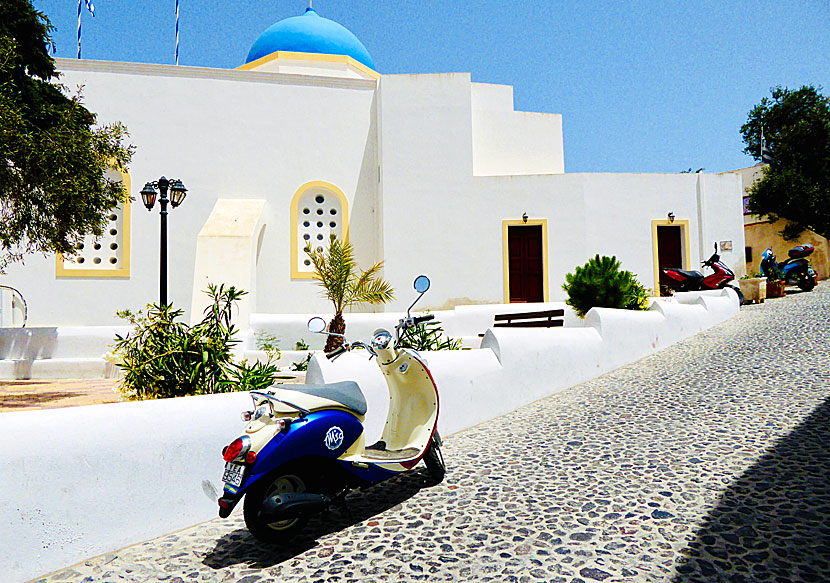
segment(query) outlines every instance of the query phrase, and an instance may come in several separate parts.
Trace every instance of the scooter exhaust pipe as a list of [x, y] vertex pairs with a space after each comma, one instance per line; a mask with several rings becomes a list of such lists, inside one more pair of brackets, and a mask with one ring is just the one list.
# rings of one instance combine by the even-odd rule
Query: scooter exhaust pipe
[[330, 506], [332, 502], [331, 498], [323, 494], [301, 493], [279, 493], [266, 498], [263, 502], [259, 515], [260, 519], [268, 523], [304, 517], [324, 510]]

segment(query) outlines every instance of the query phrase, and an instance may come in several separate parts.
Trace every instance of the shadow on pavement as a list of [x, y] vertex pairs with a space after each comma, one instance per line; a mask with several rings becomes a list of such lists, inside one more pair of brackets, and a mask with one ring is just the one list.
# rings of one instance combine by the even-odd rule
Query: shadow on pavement
[[349, 494], [346, 499], [347, 509], [337, 505], [311, 519], [300, 536], [288, 545], [271, 545], [258, 541], [245, 529], [236, 530], [218, 539], [214, 548], [204, 557], [203, 564], [214, 569], [218, 569], [241, 563], [248, 563], [253, 568], [267, 568], [293, 558], [318, 545], [317, 540], [321, 537], [360, 523], [402, 503], [416, 494], [423, 488], [438, 485], [435, 481], [427, 476], [425, 469], [408, 471], [387, 481]]
[[41, 404], [71, 398], [78, 395], [70, 392], [50, 391], [46, 392], [19, 393], [8, 395], [0, 394], [0, 409], [7, 408], [12, 409], [17, 408], [30, 407]]
[[761, 581], [788, 583], [800, 581], [811, 582], [825, 581], [830, 569], [830, 399], [828, 399], [726, 490], [720, 503], [713, 509], [694, 539], [680, 554], [690, 559], [687, 563], [677, 565], [674, 583], [709, 582], [747, 583]]

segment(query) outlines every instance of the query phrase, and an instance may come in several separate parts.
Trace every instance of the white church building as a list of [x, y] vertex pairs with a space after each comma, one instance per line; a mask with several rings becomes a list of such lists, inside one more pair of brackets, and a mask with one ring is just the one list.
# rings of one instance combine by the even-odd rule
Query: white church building
[[468, 73], [381, 75], [361, 42], [345, 28], [311, 10], [276, 23], [254, 42], [246, 63], [233, 70], [101, 61], [57, 59], [64, 85], [83, 88], [83, 101], [102, 123], [123, 121], [137, 150], [124, 181], [135, 201], [114, 212], [103, 240], [88, 239], [75, 257], [33, 256], [10, 268], [0, 283], [18, 289], [27, 301], [29, 326], [85, 326], [122, 324], [115, 311], [139, 308], [159, 297], [159, 213], [144, 209], [139, 193], [144, 183], [164, 176], [181, 179], [189, 191], [184, 203], [168, 215], [169, 302], [200, 315], [208, 282], [233, 284], [250, 292], [241, 306], [239, 327], [246, 328], [249, 314], [330, 313], [330, 304], [320, 296], [303, 249], [307, 242], [325, 247], [331, 233], [350, 239], [362, 267], [384, 260], [383, 276], [397, 291], [396, 301], [377, 310], [404, 310], [412, 298], [411, 286], [416, 274], [428, 273], [434, 285], [419, 307], [437, 310], [468, 304], [557, 301], [564, 299], [564, 275], [596, 254], [615, 255], [646, 287], [658, 290], [660, 266], [698, 267], [717, 243], [723, 260], [741, 275], [745, 271], [741, 179], [737, 174], [637, 174], [565, 173], [561, 115], [514, 111], [512, 86], [474, 83]]

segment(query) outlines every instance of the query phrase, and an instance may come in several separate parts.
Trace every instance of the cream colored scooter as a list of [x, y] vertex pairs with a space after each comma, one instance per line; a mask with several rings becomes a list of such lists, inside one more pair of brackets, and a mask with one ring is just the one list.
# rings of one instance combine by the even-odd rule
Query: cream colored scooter
[[[248, 423], [243, 434], [222, 451], [226, 465], [223, 477], [224, 491], [219, 503], [221, 517], [227, 517], [244, 495], [244, 516], [248, 529], [260, 540], [271, 542], [288, 540], [302, 528], [310, 516], [327, 508], [351, 489], [381, 482], [413, 467], [422, 459], [432, 478], [441, 481], [445, 471], [437, 425], [439, 406], [438, 390], [425, 361], [413, 350], [399, 347], [401, 334], [434, 316], [410, 317], [411, 309], [429, 288], [429, 279], [422, 275], [415, 279], [414, 289], [420, 294], [396, 327], [394, 336], [387, 330], [377, 330], [369, 344], [358, 342], [347, 343], [326, 356], [331, 359], [360, 347], [376, 358], [388, 386], [390, 399], [388, 415], [380, 441], [366, 447], [363, 423], [367, 408], [364, 396], [357, 383], [348, 381], [317, 385], [275, 385], [265, 392], [251, 392], [255, 410], [242, 413]], [[309, 331], [325, 334], [326, 322], [316, 316], [309, 321]]]

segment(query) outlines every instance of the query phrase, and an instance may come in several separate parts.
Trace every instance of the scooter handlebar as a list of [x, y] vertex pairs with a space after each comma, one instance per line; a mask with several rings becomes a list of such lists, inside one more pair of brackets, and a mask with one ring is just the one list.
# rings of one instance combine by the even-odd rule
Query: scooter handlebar
[[338, 357], [349, 350], [344, 346], [340, 346], [340, 347], [326, 354], [327, 359], [332, 360]]
[[413, 325], [417, 326], [421, 323], [432, 320], [435, 318], [434, 314], [429, 314], [427, 315], [413, 318]]

